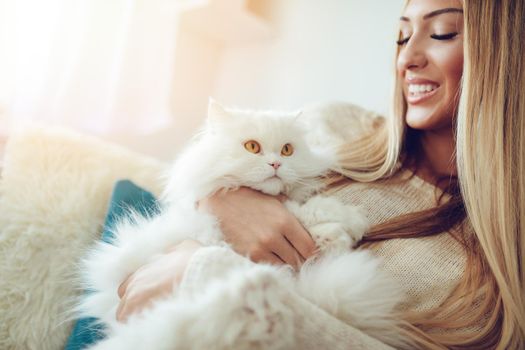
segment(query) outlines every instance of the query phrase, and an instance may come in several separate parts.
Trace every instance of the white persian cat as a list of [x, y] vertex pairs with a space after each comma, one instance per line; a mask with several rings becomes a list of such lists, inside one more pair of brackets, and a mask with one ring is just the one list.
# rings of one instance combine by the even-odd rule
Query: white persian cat
[[[207, 125], [176, 161], [170, 174], [160, 215], [150, 218], [136, 218], [120, 224], [115, 231], [114, 245], [99, 242], [85, 260], [83, 279], [91, 292], [80, 305], [81, 315], [98, 318], [107, 328], [108, 338], [95, 345], [93, 349], [259, 349], [294, 349], [294, 314], [288, 306], [290, 289], [309, 300], [344, 322], [392, 345], [403, 344], [392, 316], [392, 312], [400, 297], [398, 290], [379, 268], [379, 261], [366, 251], [352, 251], [352, 246], [361, 239], [367, 227], [367, 220], [357, 208], [318, 193], [324, 186], [320, 176], [336, 166], [334, 152], [318, 149], [307, 143], [301, 115], [271, 112], [258, 112], [227, 109], [210, 100]], [[205, 245], [221, 245], [226, 247], [216, 218], [196, 208], [197, 201], [221, 189], [233, 189], [245, 185], [271, 195], [283, 194], [290, 198], [285, 204], [309, 232], [319, 248], [319, 256], [304, 264], [297, 274], [290, 269], [262, 264], [254, 268], [230, 272], [227, 282], [219, 276], [206, 285], [205, 290], [186, 295], [177, 293], [156, 302], [151, 308], [131, 316], [125, 324], [116, 322], [116, 311], [119, 300], [117, 293], [120, 283], [130, 274], [168, 248], [186, 238], [196, 239]]]

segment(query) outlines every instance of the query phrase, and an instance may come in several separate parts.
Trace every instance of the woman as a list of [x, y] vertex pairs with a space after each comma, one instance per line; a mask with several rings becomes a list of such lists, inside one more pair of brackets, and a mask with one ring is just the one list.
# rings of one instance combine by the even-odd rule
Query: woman
[[[333, 177], [332, 194], [349, 202], [363, 205], [374, 225], [362, 244], [384, 258], [384, 267], [405, 285], [408, 296], [400, 311], [410, 338], [421, 348], [517, 349], [525, 345], [525, 219], [525, 92], [525, 44], [525, 3], [520, 0], [483, 1], [473, 0], [409, 0], [401, 17], [393, 118], [369, 126], [358, 139], [352, 139], [340, 155], [345, 169]], [[210, 198], [204, 205], [222, 220], [225, 235], [237, 253], [251, 256], [254, 261], [295, 264], [311, 256], [315, 248], [309, 236], [277, 200], [245, 189]], [[184, 283], [204, 278], [202, 272], [222, 264], [225, 257], [192, 241], [185, 241], [156, 263], [144, 266], [122, 284], [118, 294], [123, 298], [117, 315], [121, 320], [171, 288], [184, 277]], [[293, 310], [302, 317], [315, 319], [321, 330], [296, 329], [311, 348], [389, 348], [358, 331], [337, 323], [330, 316], [312, 313], [308, 306]], [[231, 259], [245, 259], [233, 253]]]

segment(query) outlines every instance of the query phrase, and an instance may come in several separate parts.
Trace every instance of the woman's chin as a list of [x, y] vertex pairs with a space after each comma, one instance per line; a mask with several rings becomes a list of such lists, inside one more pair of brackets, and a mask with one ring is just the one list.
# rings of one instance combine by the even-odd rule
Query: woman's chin
[[412, 113], [407, 112], [406, 118], [406, 122], [409, 127], [413, 129], [420, 130], [430, 130], [434, 129], [438, 126], [436, 122], [437, 122], [435, 118], [434, 119], [430, 111], [415, 111]]
[[418, 130], [437, 130], [451, 127], [453, 122], [452, 112], [440, 106], [409, 106], [406, 115], [405, 122], [410, 128]]

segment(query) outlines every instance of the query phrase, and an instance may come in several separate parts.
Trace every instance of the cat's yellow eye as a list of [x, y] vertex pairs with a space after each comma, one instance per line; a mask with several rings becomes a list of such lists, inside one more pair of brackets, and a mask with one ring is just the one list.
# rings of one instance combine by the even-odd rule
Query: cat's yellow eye
[[288, 143], [283, 146], [281, 151], [281, 155], [286, 156], [290, 156], [292, 155], [294, 151], [293, 146], [289, 143]]
[[261, 149], [261, 148], [260, 144], [256, 141], [252, 140], [250, 140], [244, 143], [244, 145], [245, 149], [252, 153], [256, 154], [260, 153]]

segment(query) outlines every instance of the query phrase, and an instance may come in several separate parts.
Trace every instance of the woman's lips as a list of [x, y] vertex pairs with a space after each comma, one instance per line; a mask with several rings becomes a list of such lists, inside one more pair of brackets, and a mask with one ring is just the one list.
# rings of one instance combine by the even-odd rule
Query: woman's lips
[[415, 78], [407, 78], [406, 93], [406, 99], [409, 104], [418, 104], [423, 102], [433, 97], [437, 92], [440, 86], [439, 84], [433, 81], [425, 79]]
[[428, 91], [412, 92], [408, 91], [406, 95], [407, 102], [412, 105], [415, 105], [423, 102], [433, 97], [437, 92], [439, 88], [439, 86], [432, 89], [434, 90]]

